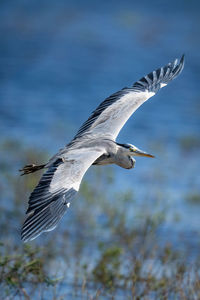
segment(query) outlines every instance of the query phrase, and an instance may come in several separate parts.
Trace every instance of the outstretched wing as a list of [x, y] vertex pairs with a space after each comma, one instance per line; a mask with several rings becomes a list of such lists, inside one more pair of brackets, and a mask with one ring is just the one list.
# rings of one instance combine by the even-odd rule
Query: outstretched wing
[[81, 148], [83, 149], [75, 149], [67, 152], [64, 158], [57, 158], [40, 180], [39, 183], [31, 194], [29, 200], [29, 206], [27, 212], [28, 216], [23, 225], [21, 236], [24, 242], [35, 239], [38, 236], [43, 232], [53, 230], [68, 208], [72, 199], [78, 191], [83, 176], [92, 163], [103, 153], [103, 149]]
[[95, 137], [107, 137], [115, 140], [121, 129], [126, 122], [136, 109], [157, 92], [161, 88], [165, 86], [179, 74], [182, 70], [184, 66], [184, 54], [180, 59], [179, 63], [177, 58], [174, 62], [168, 64], [164, 67], [150, 73], [135, 83], [129, 88], [125, 88], [113, 94], [102, 102], [92, 114], [89, 118], [81, 127], [76, 135], [72, 141], [69, 145], [74, 143], [81, 137], [86, 134], [91, 135], [95, 135]]

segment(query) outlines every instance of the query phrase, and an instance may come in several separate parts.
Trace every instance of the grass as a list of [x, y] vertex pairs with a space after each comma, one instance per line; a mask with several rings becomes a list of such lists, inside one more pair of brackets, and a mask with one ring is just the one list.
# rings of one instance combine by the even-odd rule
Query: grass
[[[188, 258], [190, 254], [190, 245], [185, 245], [183, 249], [177, 251], [169, 237], [163, 243], [159, 242], [160, 234], [165, 223], [165, 207], [157, 208], [158, 199], [153, 199], [153, 205], [150, 210], [145, 203], [143, 206], [137, 206], [135, 198], [131, 191], [113, 193], [115, 181], [112, 169], [107, 169], [107, 175], [102, 168], [96, 168], [83, 183], [81, 187], [79, 198], [73, 202], [68, 213], [57, 229], [48, 234], [43, 235], [33, 242], [23, 245], [20, 240], [19, 230], [23, 221], [26, 204], [29, 194], [39, 179], [40, 173], [22, 177], [18, 176], [17, 169], [27, 163], [46, 161], [46, 154], [25, 148], [14, 141], [9, 141], [1, 145], [1, 186], [0, 222], [1, 234], [0, 257], [0, 285], [3, 299], [159, 299], [184, 299], [191, 300], [200, 298], [200, 287], [199, 258], [197, 254], [192, 264]], [[114, 201], [110, 200], [110, 191], [114, 198]], [[12, 158], [7, 161], [6, 156]]]

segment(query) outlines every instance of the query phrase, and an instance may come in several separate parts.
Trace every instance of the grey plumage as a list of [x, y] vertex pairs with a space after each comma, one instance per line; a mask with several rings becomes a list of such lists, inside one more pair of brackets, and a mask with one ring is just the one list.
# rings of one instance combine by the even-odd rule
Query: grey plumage
[[135, 159], [131, 156], [141, 156], [154, 157], [130, 144], [120, 144], [115, 142], [116, 137], [123, 126], [136, 109], [157, 92], [161, 88], [166, 85], [178, 75], [182, 70], [184, 66], [184, 56], [182, 56], [179, 63], [177, 59], [173, 62], [159, 69], [150, 73], [136, 82], [129, 88], [125, 88], [113, 94], [102, 102], [92, 114], [86, 122], [85, 121], [72, 141], [49, 160], [47, 164], [39, 166], [31, 165], [26, 166], [21, 170], [26, 174], [31, 173], [42, 168], [48, 168], [31, 194], [29, 200], [28, 215], [24, 223], [22, 230], [22, 240], [26, 242], [35, 238], [43, 232], [53, 230], [66, 211], [75, 195], [78, 191], [82, 178], [87, 170], [92, 164], [97, 165], [116, 164], [121, 167], [128, 169], [133, 168], [135, 164]]

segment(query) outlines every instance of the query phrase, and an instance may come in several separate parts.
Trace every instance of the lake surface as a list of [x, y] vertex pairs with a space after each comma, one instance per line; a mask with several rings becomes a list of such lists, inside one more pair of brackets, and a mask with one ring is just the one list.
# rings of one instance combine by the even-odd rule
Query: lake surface
[[[170, 235], [176, 245], [177, 233], [183, 233], [183, 243], [190, 243], [195, 253], [199, 248], [200, 202], [191, 204], [190, 199], [194, 196], [200, 197], [199, 149], [200, 145], [200, 101], [199, 90], [200, 68], [200, 3], [196, 1], [140, 1], [103, 1], [99, 2], [89, 1], [39, 1], [17, 2], [12, 1], [0, 3], [0, 34], [1, 38], [0, 61], [0, 128], [1, 140], [14, 139], [30, 147], [47, 151], [52, 155], [60, 148], [71, 140], [80, 126], [101, 101], [114, 92], [133, 83], [143, 76], [175, 59], [185, 53], [186, 57], [185, 68], [180, 76], [142, 106], [126, 124], [117, 139], [120, 143], [129, 142], [155, 155], [156, 159], [137, 159], [136, 169], [129, 171], [114, 167], [116, 190], [122, 191], [126, 189], [132, 190], [136, 199], [136, 206], [145, 205], [145, 201], [149, 201], [149, 207], [158, 194], [166, 207], [167, 218], [161, 235], [168, 239]], [[90, 179], [90, 170], [85, 177]]]

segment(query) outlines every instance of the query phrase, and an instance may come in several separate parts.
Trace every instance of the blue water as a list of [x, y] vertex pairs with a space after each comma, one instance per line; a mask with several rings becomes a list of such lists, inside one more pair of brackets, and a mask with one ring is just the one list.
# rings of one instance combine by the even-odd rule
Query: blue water
[[[129, 86], [144, 75], [186, 53], [185, 69], [181, 75], [167, 87], [140, 108], [126, 124], [118, 137], [118, 142], [130, 142], [155, 155], [156, 160], [138, 159], [135, 170], [129, 171], [115, 167], [117, 187], [122, 190], [128, 188], [132, 189], [138, 201], [138, 205], [144, 205], [145, 201], [155, 199], [159, 192], [168, 209], [166, 225], [169, 230], [179, 230], [188, 233], [188, 240], [199, 235], [200, 215], [200, 205], [189, 205], [185, 199], [189, 193], [200, 193], [199, 157], [200, 125], [200, 105], [199, 86], [200, 64], [200, 5], [198, 1], [100, 1], [33, 1], [14, 1], [0, 2], [0, 35], [1, 39], [0, 58], [0, 128], [1, 140], [14, 139], [33, 147], [45, 150], [52, 154], [68, 142], [75, 134], [81, 124], [103, 99], [124, 86]], [[190, 137], [196, 141], [196, 146], [186, 149], [181, 144], [181, 140]], [[178, 214], [180, 221], [175, 222], [173, 217]]]

